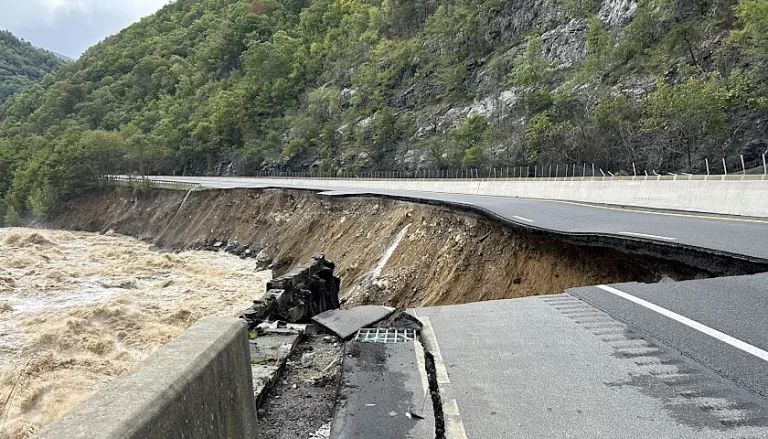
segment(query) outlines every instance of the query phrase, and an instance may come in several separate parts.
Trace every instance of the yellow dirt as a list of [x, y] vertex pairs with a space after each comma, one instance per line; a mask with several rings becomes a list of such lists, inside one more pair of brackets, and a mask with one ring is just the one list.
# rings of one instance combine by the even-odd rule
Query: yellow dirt
[[201, 317], [211, 315], [236, 315], [250, 304], [254, 296], [262, 291], [269, 274], [255, 272], [253, 262], [222, 254], [192, 252], [170, 255], [150, 250], [147, 243], [123, 236], [21, 229], [0, 229], [0, 289], [3, 299], [0, 303], [0, 412], [2, 416], [0, 437], [27, 438], [83, 401], [108, 382], [128, 370], [181, 333]]

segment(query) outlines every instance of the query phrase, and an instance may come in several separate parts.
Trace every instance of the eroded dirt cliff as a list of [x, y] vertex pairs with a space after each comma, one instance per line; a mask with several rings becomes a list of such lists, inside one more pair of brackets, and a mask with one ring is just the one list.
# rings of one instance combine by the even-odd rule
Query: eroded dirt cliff
[[454, 211], [448, 208], [385, 199], [356, 197], [344, 198], [327, 197], [304, 191], [270, 190], [207, 190], [190, 192], [156, 189], [145, 195], [135, 195], [129, 188], [119, 188], [90, 195], [73, 203], [52, 222], [55, 227], [92, 231], [113, 231], [153, 242], [160, 247], [180, 250], [201, 247], [206, 240], [224, 239], [250, 245], [286, 266], [306, 260], [315, 252], [323, 252], [338, 265], [337, 272], [342, 279], [342, 295], [352, 303], [377, 303], [401, 307], [454, 304], [561, 292], [570, 287], [625, 281], [656, 282], [666, 278], [678, 280], [708, 275], [682, 264], [644, 256], [630, 255], [611, 248], [579, 246], [516, 230], [477, 214]]

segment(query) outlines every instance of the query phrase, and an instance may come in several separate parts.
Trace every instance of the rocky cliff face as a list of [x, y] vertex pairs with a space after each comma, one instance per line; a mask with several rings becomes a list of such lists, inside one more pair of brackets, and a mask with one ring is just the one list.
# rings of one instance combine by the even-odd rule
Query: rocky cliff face
[[[494, 53], [511, 65], [516, 57], [526, 53], [526, 35], [539, 34], [541, 38], [541, 50], [539, 54], [557, 70], [567, 70], [579, 65], [587, 55], [586, 33], [589, 21], [585, 18], [571, 18], [558, 0], [513, 0], [505, 3], [501, 13], [486, 25], [485, 39], [497, 49]], [[504, 87], [488, 65], [489, 57], [476, 60], [476, 68], [466, 84], [476, 99], [465, 105], [440, 103], [435, 105], [418, 93], [428, 94], [418, 86], [410, 87], [396, 100], [399, 107], [413, 112], [418, 122], [413, 140], [422, 140], [432, 136], [444, 136], [467, 118], [478, 115], [487, 118], [493, 125], [500, 125], [505, 122], [522, 122], [525, 117], [521, 99], [526, 87]], [[638, 9], [637, 0], [602, 0], [597, 17], [610, 29], [619, 29], [631, 23]], [[654, 77], [630, 78], [615, 86], [611, 93], [640, 97], [655, 87]], [[427, 159], [423, 156], [407, 151], [406, 161], [415, 166]], [[358, 126], [364, 127], [370, 124], [372, 117], [359, 121]], [[346, 89], [347, 93], [356, 94], [356, 89]]]

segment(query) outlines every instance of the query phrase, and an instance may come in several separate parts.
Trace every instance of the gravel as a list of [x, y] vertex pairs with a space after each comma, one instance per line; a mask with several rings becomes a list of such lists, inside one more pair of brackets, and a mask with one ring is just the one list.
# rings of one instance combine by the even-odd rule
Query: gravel
[[[329, 437], [338, 390], [341, 370], [339, 363], [344, 345], [337, 339], [322, 335], [309, 335], [296, 349], [289, 359], [282, 377], [268, 395], [259, 412], [259, 420], [260, 438], [265, 439], [325, 439]], [[311, 365], [306, 359], [312, 358]]]

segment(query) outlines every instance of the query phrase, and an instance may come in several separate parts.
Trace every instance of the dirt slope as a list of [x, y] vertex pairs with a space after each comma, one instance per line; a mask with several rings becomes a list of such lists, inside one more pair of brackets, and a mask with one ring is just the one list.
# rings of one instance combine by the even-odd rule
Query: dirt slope
[[161, 247], [183, 249], [199, 247], [207, 238], [225, 238], [266, 249], [276, 260], [305, 261], [315, 252], [323, 252], [339, 266], [337, 270], [343, 281], [342, 291], [354, 303], [381, 303], [396, 306], [440, 305], [558, 293], [570, 287], [622, 281], [657, 282], [666, 276], [678, 280], [707, 275], [683, 265], [648, 257], [625, 254], [609, 248], [583, 247], [520, 232], [476, 214], [452, 211], [447, 208], [384, 199], [362, 198], [330, 198], [303, 191], [267, 190], [209, 190], [192, 192], [179, 211], [187, 192], [158, 189], [139, 197], [128, 188], [120, 188], [91, 195], [75, 202], [52, 222], [55, 227], [92, 231], [110, 230], [154, 242]]

